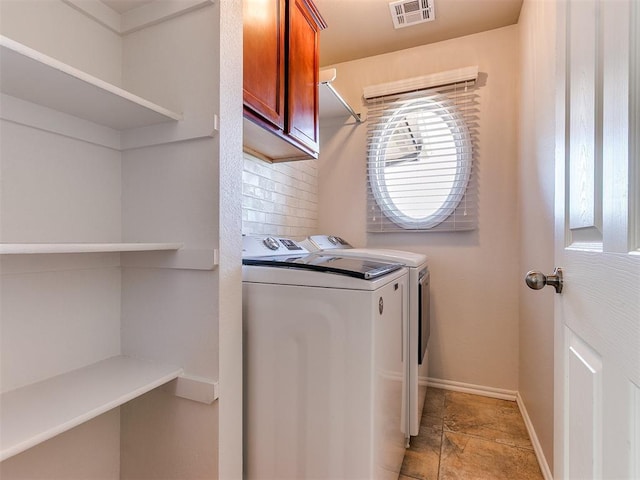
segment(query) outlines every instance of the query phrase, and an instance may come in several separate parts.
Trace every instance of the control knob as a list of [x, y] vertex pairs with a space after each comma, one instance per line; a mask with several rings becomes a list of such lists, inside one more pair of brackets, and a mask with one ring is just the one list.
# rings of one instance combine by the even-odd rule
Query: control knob
[[336, 236], [329, 236], [328, 238], [329, 242], [333, 244], [334, 245], [339, 245], [342, 243], [340, 238]]
[[266, 237], [263, 241], [264, 245], [271, 250], [278, 250], [280, 245], [278, 241], [273, 237]]

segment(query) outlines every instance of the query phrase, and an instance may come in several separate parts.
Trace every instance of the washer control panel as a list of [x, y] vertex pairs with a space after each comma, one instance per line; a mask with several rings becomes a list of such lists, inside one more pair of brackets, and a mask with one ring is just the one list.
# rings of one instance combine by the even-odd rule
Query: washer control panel
[[310, 252], [294, 240], [287, 238], [272, 236], [265, 236], [243, 235], [243, 250], [242, 254], [243, 258], [280, 255], [286, 255], [297, 254], [304, 255]]
[[273, 237], [266, 237], [263, 241], [263, 243], [268, 249], [273, 250], [278, 250], [280, 246], [279, 242]]

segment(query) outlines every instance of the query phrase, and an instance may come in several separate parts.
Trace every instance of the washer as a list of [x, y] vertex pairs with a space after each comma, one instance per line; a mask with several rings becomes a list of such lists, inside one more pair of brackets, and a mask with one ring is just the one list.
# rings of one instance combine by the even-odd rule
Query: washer
[[406, 320], [407, 269], [399, 264], [323, 254], [309, 255], [308, 251], [292, 240], [284, 238], [244, 236], [243, 241], [244, 418], [244, 466], [246, 479], [368, 479], [397, 478], [404, 455], [404, 435], [402, 427], [404, 379], [403, 325]]
[[409, 347], [405, 349], [406, 354], [405, 363], [407, 370], [405, 374], [407, 379], [404, 403], [408, 415], [404, 416], [406, 422], [403, 431], [409, 445], [409, 436], [414, 436], [418, 434], [426, 393], [426, 386], [420, 388], [419, 381], [419, 369], [428, 370], [428, 342], [430, 334], [430, 298], [428, 260], [425, 255], [410, 252], [386, 249], [364, 248], [354, 248], [345, 240], [338, 236], [326, 235], [313, 235], [299, 243], [311, 252], [318, 252], [331, 253], [346, 257], [361, 258], [405, 264], [409, 272], [409, 284], [406, 308], [409, 313], [406, 343]]

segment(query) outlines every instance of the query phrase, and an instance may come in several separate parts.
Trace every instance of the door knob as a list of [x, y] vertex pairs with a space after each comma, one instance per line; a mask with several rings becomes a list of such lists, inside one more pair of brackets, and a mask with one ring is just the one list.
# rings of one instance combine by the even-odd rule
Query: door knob
[[554, 268], [553, 274], [549, 275], [544, 275], [543, 273], [536, 271], [529, 271], [525, 278], [526, 283], [529, 288], [536, 290], [540, 290], [546, 285], [553, 286], [557, 293], [561, 293], [563, 288], [563, 273], [562, 268]]

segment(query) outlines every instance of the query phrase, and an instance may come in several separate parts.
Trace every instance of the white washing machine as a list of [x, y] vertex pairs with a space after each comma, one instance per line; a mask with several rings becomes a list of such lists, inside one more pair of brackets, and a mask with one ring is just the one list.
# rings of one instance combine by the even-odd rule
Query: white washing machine
[[403, 323], [406, 319], [407, 269], [397, 264], [323, 254], [310, 254], [291, 239], [244, 236], [243, 241], [244, 406], [244, 466], [246, 479], [397, 479], [404, 455], [404, 434], [402, 430], [403, 364]]
[[426, 385], [419, 386], [419, 369], [426, 371], [428, 367], [428, 344], [430, 333], [430, 298], [428, 260], [426, 255], [403, 251], [371, 248], [354, 248], [346, 241], [338, 236], [324, 235], [313, 235], [299, 243], [311, 252], [331, 253], [345, 257], [361, 258], [398, 263], [405, 265], [409, 272], [409, 283], [406, 308], [409, 313], [406, 343], [409, 347], [405, 350], [406, 356], [405, 361], [407, 382], [404, 403], [407, 414], [403, 414], [406, 424], [404, 430], [408, 446], [409, 436], [414, 436], [418, 434], [426, 393]]

